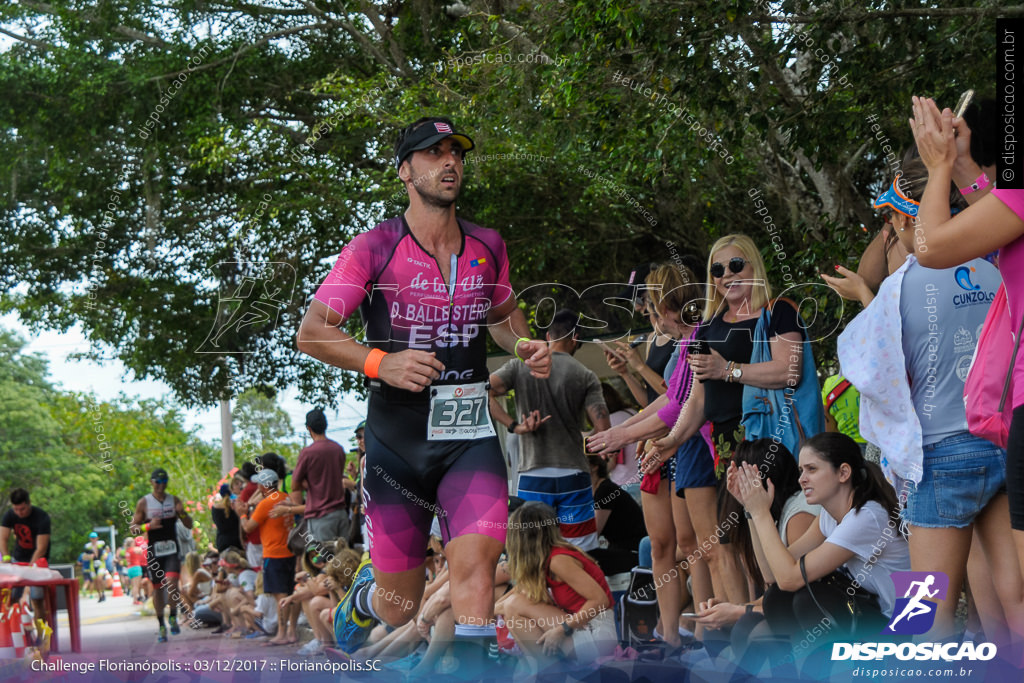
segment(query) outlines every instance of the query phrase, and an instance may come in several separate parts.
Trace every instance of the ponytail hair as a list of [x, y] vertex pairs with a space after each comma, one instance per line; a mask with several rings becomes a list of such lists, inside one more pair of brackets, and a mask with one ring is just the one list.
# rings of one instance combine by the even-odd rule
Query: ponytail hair
[[874, 500], [884, 507], [891, 519], [899, 517], [899, 503], [894, 489], [885, 479], [878, 465], [865, 460], [859, 446], [850, 436], [837, 432], [823, 432], [804, 441], [801, 447], [810, 448], [831, 464], [837, 471], [843, 463], [848, 464], [851, 470], [850, 484], [853, 490], [853, 510], [858, 511], [868, 502]]

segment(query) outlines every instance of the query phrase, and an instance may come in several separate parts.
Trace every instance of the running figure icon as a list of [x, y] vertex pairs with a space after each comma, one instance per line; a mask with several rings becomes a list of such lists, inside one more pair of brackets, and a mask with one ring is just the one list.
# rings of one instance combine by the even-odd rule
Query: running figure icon
[[926, 598], [934, 598], [940, 591], [939, 587], [932, 591], [928, 589], [936, 583], [934, 574], [930, 574], [922, 581], [912, 581], [903, 598], [910, 598], [904, 609], [892, 620], [887, 629], [895, 632], [895, 625], [905, 617], [908, 622], [915, 617], [933, 612], [935, 608], [934, 603], [928, 605], [922, 601]]

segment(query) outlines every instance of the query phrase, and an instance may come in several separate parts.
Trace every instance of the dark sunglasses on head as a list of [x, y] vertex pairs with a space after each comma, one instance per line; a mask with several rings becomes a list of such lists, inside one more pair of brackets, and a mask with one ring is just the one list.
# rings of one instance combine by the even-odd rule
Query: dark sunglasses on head
[[[729, 271], [735, 274], [740, 273], [744, 268], [748, 261], [740, 257], [734, 257], [728, 261]], [[720, 278], [724, 276], [725, 272], [725, 266], [719, 262], [713, 262], [710, 267], [710, 274], [715, 278]]]

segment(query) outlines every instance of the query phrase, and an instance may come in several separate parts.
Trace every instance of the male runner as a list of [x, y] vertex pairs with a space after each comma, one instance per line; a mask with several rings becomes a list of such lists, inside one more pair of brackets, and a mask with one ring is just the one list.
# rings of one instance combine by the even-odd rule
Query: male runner
[[[423, 592], [428, 534], [435, 511], [440, 519], [451, 575], [459, 661], [472, 668], [483, 647], [493, 640], [493, 581], [507, 526], [507, 488], [505, 464], [487, 410], [486, 328], [499, 345], [524, 360], [536, 377], [547, 377], [551, 365], [546, 343], [526, 338], [529, 328], [509, 284], [506, 248], [497, 232], [456, 219], [455, 205], [462, 184], [464, 155], [474, 144], [446, 118], [422, 118], [405, 128], [396, 145], [394, 163], [410, 199], [407, 212], [355, 237], [342, 251], [302, 321], [296, 345], [303, 352], [339, 368], [363, 372], [369, 379], [370, 395], [365, 437], [367, 457], [363, 482], [372, 569], [365, 559], [336, 613], [336, 635], [344, 652], [357, 650], [376, 621], [399, 627], [417, 613]], [[368, 348], [338, 328], [360, 307]]]
[[169, 476], [163, 468], [156, 468], [151, 475], [152, 493], [139, 499], [129, 531], [134, 535], [147, 533], [147, 573], [154, 587], [153, 602], [159, 626], [158, 642], [167, 642], [167, 628], [164, 621], [164, 604], [169, 603], [170, 634], [180, 634], [180, 628], [177, 621], [177, 608], [182, 599], [179, 591], [180, 563], [178, 552], [176, 523], [179, 518], [188, 530], [193, 527], [193, 521], [184, 508], [181, 500], [166, 492]]
[[100, 540], [97, 532], [90, 532], [88, 541], [84, 547], [83, 558], [88, 565], [93, 588], [98, 593], [98, 602], [103, 603], [105, 599], [105, 582], [107, 577], [106, 560], [109, 552], [104, 541]]

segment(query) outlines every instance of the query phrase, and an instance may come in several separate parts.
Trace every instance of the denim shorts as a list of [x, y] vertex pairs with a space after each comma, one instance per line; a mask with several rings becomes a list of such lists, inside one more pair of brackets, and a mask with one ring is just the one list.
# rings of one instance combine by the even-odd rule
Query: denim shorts
[[916, 487], [911, 486], [902, 517], [910, 525], [932, 528], [962, 528], [968, 526], [996, 494], [1005, 490], [1006, 470], [1006, 451], [986, 440], [965, 432], [945, 438], [934, 444], [924, 447], [923, 475]]

